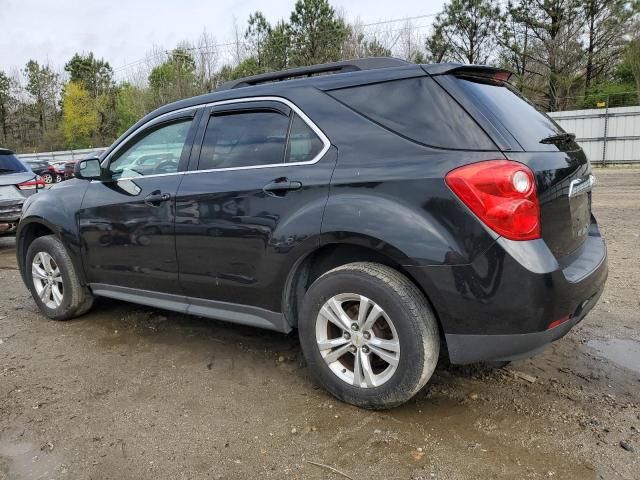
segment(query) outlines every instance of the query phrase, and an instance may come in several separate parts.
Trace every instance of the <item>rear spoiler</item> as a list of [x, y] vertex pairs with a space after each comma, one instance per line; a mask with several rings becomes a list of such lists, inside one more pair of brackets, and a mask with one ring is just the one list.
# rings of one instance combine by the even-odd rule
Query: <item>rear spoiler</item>
[[484, 78], [500, 82], [508, 82], [514, 72], [508, 70], [490, 66], [469, 64], [449, 63], [439, 63], [441, 64], [423, 65], [420, 66], [431, 76], [446, 75], [460, 75], [478, 77]]

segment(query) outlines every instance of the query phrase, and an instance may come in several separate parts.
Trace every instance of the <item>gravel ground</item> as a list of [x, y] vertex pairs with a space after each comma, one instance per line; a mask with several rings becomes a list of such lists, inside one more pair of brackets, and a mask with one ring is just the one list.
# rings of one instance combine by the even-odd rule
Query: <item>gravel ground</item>
[[285, 336], [103, 299], [84, 317], [68, 322], [52, 322], [41, 316], [21, 281], [15, 264], [14, 239], [0, 239], [0, 479], [130, 479], [261, 478], [360, 479], [569, 478], [640, 479], [640, 169], [596, 170], [599, 183], [594, 194], [594, 209], [609, 247], [610, 276], [605, 293], [592, 313], [573, 331], [536, 358], [512, 363], [507, 369], [439, 367], [429, 385], [405, 406], [386, 412], [370, 412], [342, 404], [315, 386], [303, 361], [295, 335]]

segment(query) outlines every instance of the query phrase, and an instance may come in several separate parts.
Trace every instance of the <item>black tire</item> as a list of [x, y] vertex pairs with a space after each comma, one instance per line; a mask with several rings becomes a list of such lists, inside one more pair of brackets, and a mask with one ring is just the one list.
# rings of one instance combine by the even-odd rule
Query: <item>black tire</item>
[[52, 174], [50, 173], [44, 173], [42, 176], [43, 180], [46, 184], [50, 184], [54, 182], [54, 178]]
[[[424, 295], [410, 280], [396, 270], [380, 264], [364, 262], [357, 262], [338, 267], [324, 274], [313, 283], [304, 297], [298, 324], [300, 342], [309, 368], [322, 386], [340, 400], [360, 407], [374, 409], [385, 409], [397, 406], [412, 398], [429, 380], [439, 359], [440, 340], [437, 321]], [[349, 293], [366, 296], [380, 306], [393, 322], [400, 346], [399, 358], [395, 373], [383, 384], [366, 388], [352, 385], [341, 379], [332, 371], [323, 358], [316, 340], [316, 320], [320, 310], [327, 300], [341, 293]]]
[[[54, 320], [67, 320], [82, 315], [90, 309], [93, 303], [93, 296], [87, 287], [81, 284], [71, 259], [65, 248], [59, 239], [52, 235], [40, 237], [33, 241], [27, 251], [25, 262], [25, 276], [28, 287], [37, 305], [46, 316]], [[43, 302], [37, 293], [32, 274], [32, 266], [35, 256], [41, 252], [48, 253], [53, 259], [61, 273], [63, 288], [62, 302], [58, 308], [50, 308]]]

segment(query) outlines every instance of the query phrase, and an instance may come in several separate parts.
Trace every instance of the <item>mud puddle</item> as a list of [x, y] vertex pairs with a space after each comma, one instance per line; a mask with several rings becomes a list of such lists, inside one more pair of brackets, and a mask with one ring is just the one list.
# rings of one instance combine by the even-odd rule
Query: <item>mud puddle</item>
[[640, 374], [640, 342], [630, 339], [619, 339], [618, 338], [603, 340], [589, 340], [586, 345], [596, 351], [598, 355], [619, 365], [625, 368]]

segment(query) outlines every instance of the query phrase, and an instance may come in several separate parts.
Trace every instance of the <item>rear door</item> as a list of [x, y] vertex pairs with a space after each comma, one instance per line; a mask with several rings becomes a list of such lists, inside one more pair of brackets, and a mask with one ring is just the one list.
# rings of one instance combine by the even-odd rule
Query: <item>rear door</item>
[[[101, 284], [167, 293], [180, 294], [174, 234], [175, 210], [175, 197], [183, 172], [187, 166], [193, 138], [196, 110], [163, 116], [149, 123], [134, 133], [106, 159], [111, 178], [104, 181], [92, 181], [87, 190], [79, 214], [79, 229], [82, 242], [84, 268], [89, 282], [99, 289]], [[146, 160], [144, 169], [139, 168], [138, 161], [143, 156]]]
[[477, 76], [463, 73], [456, 75], [446, 75], [434, 77], [458, 99], [477, 118], [484, 118], [491, 124], [492, 132], [508, 158], [526, 164], [535, 173], [541, 212], [541, 222], [542, 238], [556, 257], [562, 257], [577, 249], [586, 239], [591, 221], [591, 169], [588, 159], [576, 141], [549, 117], [539, 111], [510, 86], [501, 81], [485, 76]]
[[[323, 211], [328, 195], [328, 188], [336, 157], [323, 133], [294, 105], [281, 99], [237, 102], [215, 106], [203, 116], [200, 147], [197, 156], [198, 161], [186, 175], [178, 190], [176, 229], [180, 279], [185, 295], [201, 299], [251, 305], [279, 312], [285, 264], [306, 249], [317, 246]], [[192, 311], [197, 314], [198, 302], [194, 299]]]

